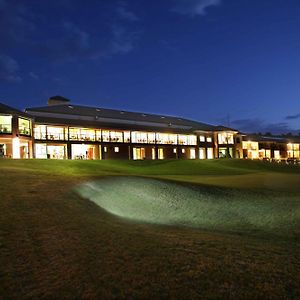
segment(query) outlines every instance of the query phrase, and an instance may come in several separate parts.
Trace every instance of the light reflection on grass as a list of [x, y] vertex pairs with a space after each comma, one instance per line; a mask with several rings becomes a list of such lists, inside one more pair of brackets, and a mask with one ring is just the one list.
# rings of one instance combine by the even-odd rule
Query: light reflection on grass
[[77, 188], [78, 193], [83, 197], [89, 199], [107, 211], [117, 216], [137, 221], [159, 224], [191, 226], [209, 230], [226, 231], [245, 233], [265, 233], [291, 237], [296, 235], [295, 231], [300, 222], [300, 205], [296, 197], [285, 198], [284, 194], [255, 192], [251, 191], [207, 186], [184, 185], [167, 181], [134, 177], [109, 177], [100, 180], [87, 183]]

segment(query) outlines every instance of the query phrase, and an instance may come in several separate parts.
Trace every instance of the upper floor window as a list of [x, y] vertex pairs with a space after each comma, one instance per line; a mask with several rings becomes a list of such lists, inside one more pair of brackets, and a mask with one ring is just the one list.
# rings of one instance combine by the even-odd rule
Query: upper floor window
[[175, 134], [158, 133], [157, 133], [156, 136], [156, 140], [157, 144], [177, 144], [177, 135]]
[[91, 129], [79, 128], [69, 128], [69, 139], [72, 140], [89, 141], [95, 141], [95, 130]]
[[205, 136], [200, 136], [199, 138], [200, 142], [205, 142]]
[[31, 121], [26, 119], [20, 118], [18, 118], [18, 124], [19, 130], [19, 134], [23, 135], [27, 135], [30, 136], [31, 134]]
[[218, 144], [234, 144], [234, 142], [233, 133], [227, 132], [220, 132], [222, 133], [218, 133]]
[[0, 133], [4, 133], [5, 135], [5, 133], [9, 134], [12, 133], [12, 116], [6, 116], [0, 115]]

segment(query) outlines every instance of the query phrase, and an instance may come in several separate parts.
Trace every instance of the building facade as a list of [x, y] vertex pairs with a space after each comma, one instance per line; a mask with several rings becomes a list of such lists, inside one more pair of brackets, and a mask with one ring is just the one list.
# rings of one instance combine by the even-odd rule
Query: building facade
[[142, 113], [137, 113], [107, 109], [74, 105], [67, 99], [59, 96], [49, 98], [47, 106], [26, 109], [25, 113], [4, 105], [0, 105], [0, 157], [50, 159], [127, 159], [131, 160], [182, 159], [211, 159], [228, 157], [233, 158], [264, 159], [264, 158], [275, 159], [299, 158], [299, 146], [300, 142], [296, 141], [277, 140], [243, 135], [236, 130], [220, 126], [215, 126], [182, 118]]

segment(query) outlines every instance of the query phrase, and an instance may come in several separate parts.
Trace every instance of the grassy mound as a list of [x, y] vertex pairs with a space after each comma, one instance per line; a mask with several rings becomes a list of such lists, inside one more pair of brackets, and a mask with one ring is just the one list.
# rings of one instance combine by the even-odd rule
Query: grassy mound
[[217, 188], [212, 186], [184, 185], [173, 182], [137, 177], [118, 177], [114, 176], [97, 181], [87, 183], [77, 188], [78, 193], [83, 197], [91, 200], [107, 211], [118, 216], [134, 220], [158, 224], [181, 225], [196, 227], [212, 231], [226, 231], [242, 233], [265, 233], [293, 237], [297, 236], [296, 228], [300, 226], [300, 203], [297, 197], [287, 197], [283, 194], [265, 193], [224, 188]]

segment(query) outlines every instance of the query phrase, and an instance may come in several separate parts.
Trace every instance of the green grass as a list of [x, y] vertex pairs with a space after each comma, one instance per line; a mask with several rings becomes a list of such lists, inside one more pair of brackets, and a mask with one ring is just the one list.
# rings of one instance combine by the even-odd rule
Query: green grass
[[[46, 299], [152, 298], [253, 299], [300, 299], [300, 255], [299, 246], [300, 222], [299, 218], [300, 198], [300, 167], [249, 161], [231, 160], [201, 161], [98, 161], [0, 160], [0, 299]], [[87, 182], [100, 180], [108, 176], [142, 176], [171, 181], [168, 185], [179, 187], [183, 184], [186, 189], [204, 189], [207, 194], [217, 194], [223, 197], [211, 199], [218, 208], [214, 216], [209, 215], [210, 209], [203, 217], [210, 226], [200, 225], [193, 227], [147, 223], [118, 217], [107, 212], [93, 202], [79, 196], [74, 190]], [[206, 209], [212, 205], [208, 200]], [[156, 199], [153, 190], [150, 195]], [[121, 190], [115, 192], [122, 196]]]

